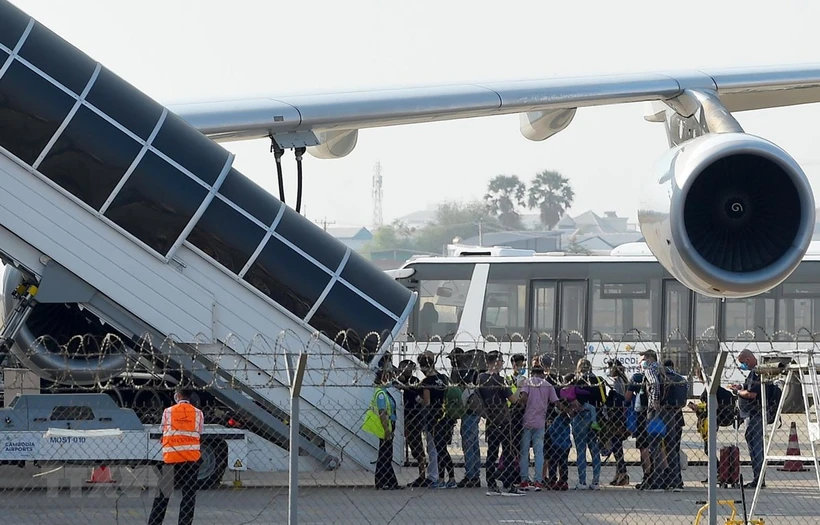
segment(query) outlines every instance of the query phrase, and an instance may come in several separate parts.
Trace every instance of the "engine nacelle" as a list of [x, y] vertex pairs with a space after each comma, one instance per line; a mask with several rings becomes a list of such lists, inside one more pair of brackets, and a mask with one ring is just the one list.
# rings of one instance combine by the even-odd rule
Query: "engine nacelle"
[[652, 182], [645, 190], [638, 213], [639, 224], [647, 244], [662, 265], [681, 283], [705, 296], [743, 298], [763, 293], [784, 281], [800, 263], [810, 244], [815, 224], [815, 208], [812, 190], [807, 177], [795, 160], [781, 148], [764, 139], [743, 133], [705, 134], [671, 149], [659, 162]]

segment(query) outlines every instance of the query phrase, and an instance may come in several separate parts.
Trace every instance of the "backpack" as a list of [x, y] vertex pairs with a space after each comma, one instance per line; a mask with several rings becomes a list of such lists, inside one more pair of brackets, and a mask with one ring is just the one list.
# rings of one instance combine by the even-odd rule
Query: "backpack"
[[780, 403], [782, 395], [782, 390], [776, 383], [765, 383], [766, 404], [765, 411], [767, 424], [771, 424], [775, 423], [778, 407]]
[[[717, 418], [718, 427], [730, 427], [734, 426], [738, 420], [738, 416], [739, 412], [734, 401], [734, 397], [727, 391], [721, 387], [719, 387], [718, 395]], [[725, 397], [725, 399], [720, 398]]]
[[465, 403], [463, 401], [463, 390], [458, 386], [451, 385], [447, 388], [444, 401], [444, 416], [454, 421], [461, 419], [465, 415], [466, 409]]
[[484, 404], [477, 388], [466, 388], [462, 394], [462, 402], [465, 407], [466, 411], [478, 416], [480, 418], [484, 417]]
[[663, 402], [666, 406], [681, 408], [686, 405], [688, 397], [688, 383], [685, 377], [673, 371], [667, 369], [661, 374], [661, 381], [663, 388], [662, 392], [664, 393]]

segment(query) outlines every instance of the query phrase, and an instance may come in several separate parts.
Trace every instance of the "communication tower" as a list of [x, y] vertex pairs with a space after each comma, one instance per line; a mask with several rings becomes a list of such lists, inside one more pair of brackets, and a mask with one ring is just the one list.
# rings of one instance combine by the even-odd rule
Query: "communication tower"
[[372, 184], [373, 214], [372, 221], [375, 228], [383, 226], [383, 210], [382, 206], [383, 198], [383, 182], [380, 161], [375, 163]]

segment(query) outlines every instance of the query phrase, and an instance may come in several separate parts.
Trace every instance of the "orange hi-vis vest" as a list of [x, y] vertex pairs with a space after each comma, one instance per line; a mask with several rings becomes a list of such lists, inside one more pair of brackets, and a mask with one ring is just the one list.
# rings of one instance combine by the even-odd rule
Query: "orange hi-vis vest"
[[165, 463], [176, 463], [197, 461], [201, 458], [200, 447], [200, 440], [203, 429], [203, 412], [184, 400], [164, 410], [162, 420], [162, 441], [163, 459]]

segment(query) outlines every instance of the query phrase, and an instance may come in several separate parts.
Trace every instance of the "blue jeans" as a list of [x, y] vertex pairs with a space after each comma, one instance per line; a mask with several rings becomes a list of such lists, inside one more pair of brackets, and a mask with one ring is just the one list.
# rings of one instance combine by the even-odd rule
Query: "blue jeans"
[[592, 421], [592, 415], [588, 410], [584, 410], [575, 416], [571, 423], [573, 436], [575, 443], [577, 455], [577, 467], [579, 483], [586, 485], [586, 477], [587, 463], [586, 452], [588, 448], [592, 458], [593, 478], [593, 484], [599, 484], [600, 480], [601, 466], [601, 460], [598, 439], [590, 428]]
[[463, 415], [461, 422], [460, 432], [462, 443], [462, 449], [464, 454], [465, 470], [465, 478], [472, 480], [476, 480], [480, 479], [480, 471], [481, 463], [479, 439], [479, 416], [472, 414]]
[[532, 479], [539, 483], [543, 483], [544, 453], [544, 444], [545, 426], [538, 428], [523, 427], [520, 448], [520, 474], [522, 482], [529, 480], [529, 450], [531, 445], [535, 458], [535, 475]]
[[763, 461], [764, 449], [762, 423], [762, 413], [758, 412], [753, 414], [745, 420], [746, 429], [745, 430], [745, 436], [752, 465], [754, 477], [752, 481], [757, 482], [761, 474]]

